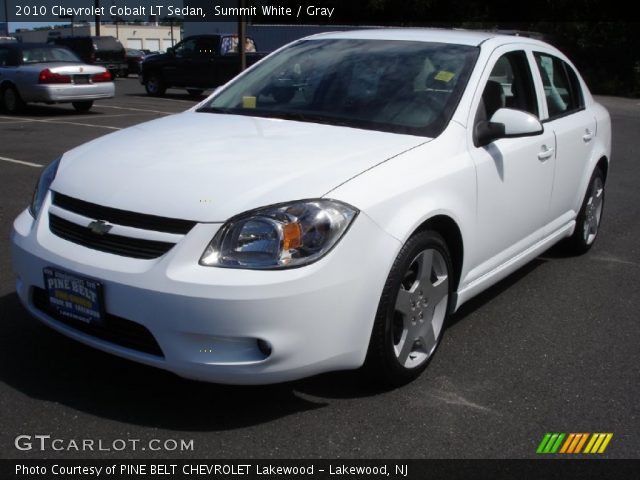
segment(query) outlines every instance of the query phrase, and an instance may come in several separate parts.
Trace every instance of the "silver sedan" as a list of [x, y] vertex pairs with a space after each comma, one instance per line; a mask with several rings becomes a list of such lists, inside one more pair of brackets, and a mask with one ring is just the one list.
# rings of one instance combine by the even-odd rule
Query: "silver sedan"
[[63, 47], [44, 44], [0, 44], [0, 108], [8, 113], [16, 113], [22, 109], [26, 103], [37, 102], [50, 104], [59, 103], [71, 103], [77, 111], [86, 112], [93, 106], [93, 100], [111, 98], [115, 95], [115, 87], [110, 74], [105, 68], [84, 63], [71, 51]]

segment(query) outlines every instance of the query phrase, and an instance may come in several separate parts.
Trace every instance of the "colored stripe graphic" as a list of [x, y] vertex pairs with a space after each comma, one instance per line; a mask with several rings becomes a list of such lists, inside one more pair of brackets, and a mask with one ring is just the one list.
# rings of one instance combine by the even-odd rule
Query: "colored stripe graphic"
[[613, 433], [571, 433], [567, 434], [550, 432], [545, 434], [537, 448], [536, 453], [541, 454], [553, 454], [557, 453], [564, 454], [602, 454], [606, 449], [613, 436]]
[[584, 453], [594, 454], [598, 453], [599, 454], [604, 453], [613, 435], [612, 433], [594, 433], [591, 438]]
[[547, 433], [543, 438], [537, 449], [537, 453], [548, 454], [555, 454], [558, 450], [562, 442], [566, 435], [565, 433]]

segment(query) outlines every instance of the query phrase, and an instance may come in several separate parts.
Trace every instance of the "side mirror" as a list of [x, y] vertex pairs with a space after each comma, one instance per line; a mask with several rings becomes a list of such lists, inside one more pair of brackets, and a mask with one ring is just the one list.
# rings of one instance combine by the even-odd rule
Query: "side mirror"
[[536, 116], [523, 111], [506, 108], [501, 108], [495, 112], [489, 121], [481, 121], [476, 125], [474, 133], [474, 142], [478, 147], [487, 145], [496, 140], [502, 138], [515, 138], [542, 134], [544, 130], [542, 125]]

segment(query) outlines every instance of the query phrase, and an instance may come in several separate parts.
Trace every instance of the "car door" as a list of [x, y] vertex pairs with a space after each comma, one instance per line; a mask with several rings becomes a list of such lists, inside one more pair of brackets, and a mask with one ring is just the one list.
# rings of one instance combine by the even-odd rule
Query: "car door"
[[163, 74], [168, 84], [178, 86], [183, 86], [187, 84], [189, 79], [194, 73], [192, 70], [192, 58], [196, 55], [197, 43], [195, 38], [191, 38], [183, 41], [176, 45], [173, 51], [173, 59], [168, 60], [163, 69]]
[[190, 61], [189, 70], [190, 68], [190, 76], [185, 86], [192, 86], [206, 88], [212, 87], [217, 85], [216, 80], [216, 74], [217, 70], [216, 59], [217, 53], [219, 49], [219, 41], [218, 37], [202, 37], [197, 40], [195, 54]]
[[[549, 204], [552, 191], [555, 157], [555, 139], [551, 129], [546, 129], [542, 134], [526, 137], [498, 139], [485, 146], [476, 146], [470, 136], [470, 152], [475, 165], [477, 180], [477, 221], [475, 242], [480, 263], [472, 276], [477, 278], [487, 273], [533, 245], [542, 238], [545, 226], [548, 221]], [[488, 119], [500, 108], [512, 108], [526, 111], [537, 116], [541, 107], [541, 102], [536, 92], [530, 58], [524, 50], [511, 46], [497, 49], [493, 54], [481, 79], [480, 85], [473, 103], [469, 123], [472, 130], [481, 120]]]
[[536, 74], [544, 90], [544, 106], [546, 110], [543, 115], [544, 128], [554, 131], [557, 143], [553, 193], [550, 206], [550, 218], [552, 222], [549, 226], [550, 231], [560, 227], [575, 217], [580, 206], [584, 192], [579, 191], [585, 168], [593, 154], [593, 138], [596, 132], [596, 121], [594, 115], [586, 109], [582, 87], [572, 66], [563, 60], [549, 53], [541, 51], [533, 51], [536, 64]]

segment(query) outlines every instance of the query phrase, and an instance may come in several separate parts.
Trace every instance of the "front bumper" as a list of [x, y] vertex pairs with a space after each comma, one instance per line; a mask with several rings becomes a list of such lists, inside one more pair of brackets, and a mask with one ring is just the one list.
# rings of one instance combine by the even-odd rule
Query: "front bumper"
[[99, 83], [82, 85], [71, 84], [53, 85], [36, 85], [20, 93], [24, 101], [29, 102], [62, 103], [66, 102], [85, 101], [113, 98], [115, 94], [115, 86], [113, 82], [103, 82]]
[[[47, 215], [48, 199], [37, 222], [25, 211], [15, 220], [11, 243], [14, 268], [17, 274], [17, 292], [22, 302], [31, 314], [61, 333], [99, 349], [136, 361], [168, 370], [187, 378], [223, 383], [252, 384], [281, 382], [334, 370], [358, 368], [364, 362], [379, 298], [392, 263], [400, 247], [399, 242], [384, 232], [362, 212], [345, 236], [329, 254], [318, 262], [301, 268], [275, 271], [236, 270], [198, 266], [198, 258], [221, 224], [199, 224], [170, 251], [156, 260], [139, 260], [96, 251], [64, 240], [50, 233]], [[104, 285], [105, 312], [145, 326], [158, 343], [164, 356], [153, 355], [119, 345], [75, 329], [53, 318], [34, 303], [34, 290], [44, 288], [43, 268], [49, 266], [99, 280]], [[266, 354], [258, 346], [258, 339], [270, 346], [272, 353]]]

